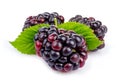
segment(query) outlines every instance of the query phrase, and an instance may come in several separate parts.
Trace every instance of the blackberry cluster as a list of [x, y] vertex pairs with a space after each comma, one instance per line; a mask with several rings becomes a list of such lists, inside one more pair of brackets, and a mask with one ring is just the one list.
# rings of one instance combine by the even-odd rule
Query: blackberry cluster
[[57, 20], [58, 25], [59, 24], [64, 23], [64, 17], [61, 15], [60, 15], [56, 12], [51, 13], [45, 12], [42, 14], [40, 14], [36, 16], [31, 16], [27, 18], [24, 24], [23, 30], [31, 26], [35, 26], [34, 25], [43, 23], [52, 25], [55, 24], [54, 19], [55, 17]]
[[43, 56], [42, 57], [48, 64], [52, 69], [59, 71], [66, 72], [78, 69], [79, 68], [83, 67], [83, 65], [84, 65], [87, 58], [87, 50], [86, 43], [83, 37], [74, 33], [73, 31], [58, 30], [54, 25], [52, 25], [48, 28], [44, 27], [39, 29], [39, 31], [35, 36], [34, 38], [36, 51], [39, 56]]
[[94, 31], [94, 33], [99, 39], [99, 40], [103, 41], [103, 44], [102, 44], [95, 50], [99, 49], [104, 48], [105, 45], [104, 40], [105, 33], [107, 32], [107, 27], [104, 25], [102, 25], [102, 22], [97, 20], [94, 20], [96, 19], [92, 17], [86, 18], [88, 17], [83, 17], [80, 15], [76, 15], [76, 16], [71, 18], [69, 21], [82, 23], [87, 25], [91, 27], [90, 28]]

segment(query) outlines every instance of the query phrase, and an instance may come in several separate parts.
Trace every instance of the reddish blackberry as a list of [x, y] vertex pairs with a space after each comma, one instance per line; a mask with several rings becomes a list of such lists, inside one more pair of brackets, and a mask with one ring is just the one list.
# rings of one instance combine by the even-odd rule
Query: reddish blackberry
[[73, 21], [85, 24], [89, 26], [90, 26], [91, 29], [94, 30], [94, 34], [99, 38], [99, 40], [103, 41], [103, 44], [98, 47], [97, 49], [100, 49], [104, 47], [104, 39], [103, 39], [105, 35], [105, 34], [107, 31], [107, 27], [104, 25], [102, 25], [102, 22], [97, 20], [94, 20], [96, 19], [92, 17], [86, 18], [88, 17], [83, 17], [80, 15], [76, 15], [76, 16], [71, 18], [69, 21], [75, 22]]
[[[85, 62], [85, 61], [87, 58], [87, 50], [86, 43], [83, 37], [74, 33], [74, 32], [62, 30], [59, 30], [54, 26], [53, 25], [48, 28], [44, 27], [39, 30], [38, 34], [35, 35], [35, 46], [37, 54], [42, 56], [43, 59], [47, 62], [50, 67], [58, 71], [67, 72], [73, 70], [75, 70], [83, 66]], [[41, 34], [43, 34], [45, 35], [43, 38], [43, 35], [41, 37]]]
[[23, 30], [31, 26], [33, 26], [37, 24], [42, 24], [43, 23], [52, 25], [56, 23], [54, 23], [54, 18], [58, 19], [57, 20], [58, 25], [59, 24], [64, 23], [64, 17], [61, 15], [60, 15], [56, 12], [51, 13], [45, 12], [43, 14], [39, 14], [36, 16], [31, 16], [27, 18], [24, 24]]

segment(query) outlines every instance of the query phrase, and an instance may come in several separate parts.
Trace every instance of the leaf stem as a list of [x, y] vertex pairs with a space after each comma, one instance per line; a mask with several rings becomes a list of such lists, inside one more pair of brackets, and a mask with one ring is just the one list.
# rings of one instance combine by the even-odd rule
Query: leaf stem
[[58, 19], [54, 18], [55, 25], [57, 28], [58, 25], [57, 20]]

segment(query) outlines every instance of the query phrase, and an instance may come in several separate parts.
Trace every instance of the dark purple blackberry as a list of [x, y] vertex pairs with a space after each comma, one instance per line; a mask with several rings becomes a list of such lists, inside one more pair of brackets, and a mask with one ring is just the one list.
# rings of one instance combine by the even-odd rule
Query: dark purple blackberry
[[97, 20], [94, 20], [96, 19], [92, 17], [86, 18], [88, 17], [82, 17], [81, 15], [77, 15], [74, 17], [72, 17], [69, 21], [82, 23], [87, 25], [91, 27], [90, 28], [94, 31], [94, 33], [99, 39], [99, 40], [103, 41], [103, 45], [102, 43], [97, 49], [102, 49], [104, 46], [104, 42], [103, 37], [104, 39], [105, 34], [107, 31], [107, 27], [104, 25], [102, 25], [102, 22]]
[[[85, 60], [87, 59], [87, 50], [86, 43], [83, 37], [74, 33], [73, 31], [58, 30], [54, 25], [53, 25], [48, 28], [45, 27], [41, 28], [35, 36], [34, 40], [36, 44], [35, 45], [40, 44], [40, 47], [39, 46], [39, 45], [38, 45], [39, 49], [35, 47], [36, 48], [36, 52], [37, 52], [41, 53], [37, 55], [41, 55], [43, 59], [47, 62], [49, 66], [55, 70], [63, 72], [67, 72], [70, 71], [75, 70], [81, 67], [85, 64]], [[50, 30], [54, 30], [54, 32], [49, 33], [49, 31], [52, 31]], [[45, 34], [44, 38], [43, 35], [43, 34]], [[63, 32], [60, 32], [61, 31]]]
[[53, 25], [55, 24], [54, 19], [55, 17], [57, 20], [58, 25], [59, 24], [64, 23], [64, 17], [60, 15], [56, 12], [51, 13], [45, 12], [43, 14], [39, 14], [36, 16], [31, 16], [27, 18], [24, 24], [23, 30], [31, 26], [33, 26], [37, 24], [42, 24], [43, 23]]

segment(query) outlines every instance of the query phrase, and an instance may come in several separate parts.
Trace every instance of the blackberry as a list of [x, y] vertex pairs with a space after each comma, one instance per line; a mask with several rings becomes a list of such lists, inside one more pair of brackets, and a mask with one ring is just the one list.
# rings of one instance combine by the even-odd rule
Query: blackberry
[[[35, 46], [37, 54], [41, 56], [48, 64], [52, 69], [63, 72], [66, 72], [78, 69], [79, 68], [83, 67], [83, 65], [84, 65], [87, 58], [87, 49], [85, 39], [81, 36], [74, 33], [73, 31], [59, 30], [53, 25], [52, 25], [48, 28], [44, 27], [38, 31], [38, 33], [36, 34], [34, 39], [36, 47]], [[40, 36], [43, 32], [46, 36]], [[53, 32], [49, 33], [51, 30], [55, 30]]]
[[64, 23], [64, 17], [61, 15], [60, 15], [56, 12], [51, 13], [45, 12], [41, 14], [39, 14], [36, 16], [31, 16], [27, 18], [24, 24], [23, 30], [24, 32], [24, 29], [29, 28], [27, 27], [33, 26], [37, 24], [42, 24], [43, 23], [53, 25], [55, 24], [54, 19], [55, 17], [57, 20], [58, 25], [59, 24]]
[[99, 38], [99, 40], [103, 41], [103, 44], [102, 44], [95, 50], [104, 48], [104, 43], [105, 45], [104, 41], [104, 38], [105, 34], [107, 31], [107, 27], [104, 25], [102, 25], [102, 22], [98, 20], [94, 20], [96, 19], [92, 17], [86, 18], [88, 17], [83, 17], [80, 15], [76, 15], [76, 16], [71, 18], [69, 21], [82, 23], [87, 25], [93, 30], [95, 35]]

